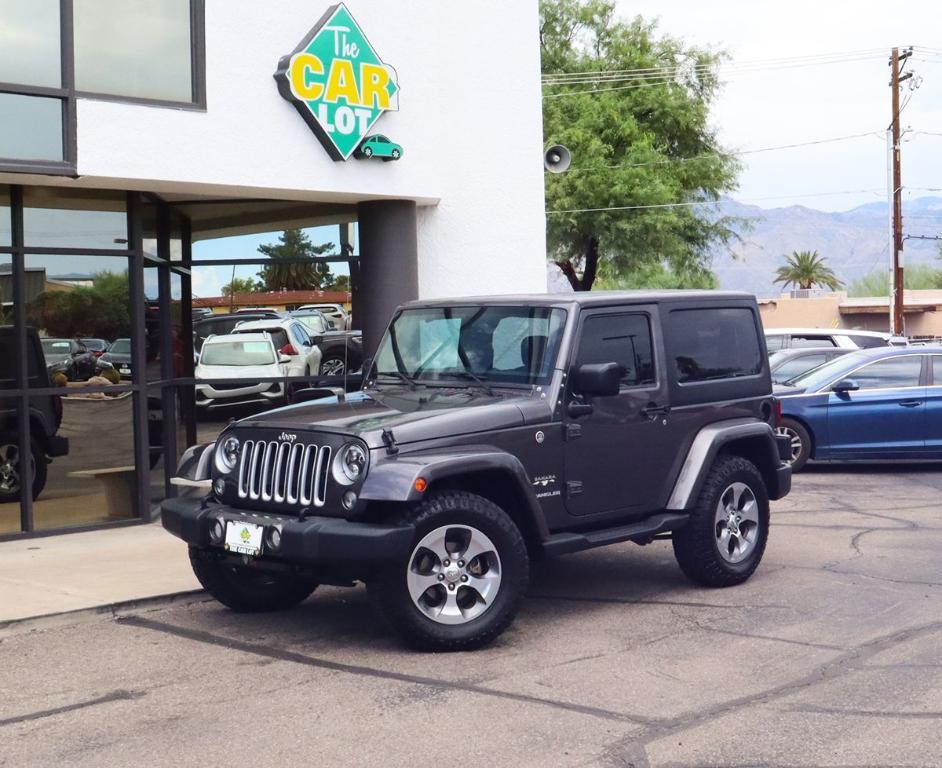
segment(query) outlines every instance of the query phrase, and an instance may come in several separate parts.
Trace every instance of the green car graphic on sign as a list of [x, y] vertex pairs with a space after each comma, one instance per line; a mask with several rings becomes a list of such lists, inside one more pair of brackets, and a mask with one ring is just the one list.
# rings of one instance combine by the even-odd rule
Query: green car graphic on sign
[[354, 155], [359, 158], [368, 158], [377, 157], [386, 160], [397, 160], [402, 157], [403, 151], [401, 145], [393, 142], [383, 135], [376, 134], [368, 137], [363, 141], [355, 151]]

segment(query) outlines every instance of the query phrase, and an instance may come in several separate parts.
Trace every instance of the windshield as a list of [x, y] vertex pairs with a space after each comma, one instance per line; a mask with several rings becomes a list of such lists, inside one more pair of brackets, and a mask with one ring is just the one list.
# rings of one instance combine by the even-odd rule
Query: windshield
[[204, 344], [200, 362], [204, 365], [233, 366], [268, 365], [275, 363], [274, 352], [271, 343], [264, 341], [221, 341]]
[[130, 339], [118, 339], [110, 346], [109, 352], [117, 354], [130, 354]]
[[444, 380], [493, 384], [532, 384], [547, 383], [554, 367], [566, 314], [563, 310], [532, 306], [474, 306], [405, 309], [395, 319], [377, 351], [374, 371], [377, 376], [407, 377], [420, 382]]
[[321, 315], [300, 315], [296, 317], [310, 332], [317, 334], [322, 333], [326, 331], [325, 322]]
[[842, 371], [852, 370], [872, 358], [866, 354], [854, 352], [842, 356], [814, 368], [785, 382], [791, 386], [801, 387], [807, 390], [816, 390], [837, 378]]

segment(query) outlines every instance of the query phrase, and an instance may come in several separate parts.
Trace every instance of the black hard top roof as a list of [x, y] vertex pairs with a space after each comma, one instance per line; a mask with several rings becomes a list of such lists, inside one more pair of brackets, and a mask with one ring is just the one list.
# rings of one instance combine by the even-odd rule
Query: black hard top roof
[[607, 306], [621, 304], [628, 304], [700, 301], [709, 302], [734, 300], [739, 301], [745, 300], [754, 301], [755, 295], [743, 292], [700, 290], [639, 290], [635, 291], [595, 291], [549, 294], [524, 294], [456, 297], [408, 302], [402, 306], [413, 308], [417, 307], [462, 306], [481, 304], [556, 306]]

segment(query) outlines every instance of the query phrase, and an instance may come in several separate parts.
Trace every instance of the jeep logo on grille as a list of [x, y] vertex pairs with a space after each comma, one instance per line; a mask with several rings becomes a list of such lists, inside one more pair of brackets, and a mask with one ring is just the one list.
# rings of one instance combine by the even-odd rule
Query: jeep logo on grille
[[282, 432], [278, 438], [281, 441], [289, 442], [293, 442], [297, 439], [297, 435], [293, 433]]

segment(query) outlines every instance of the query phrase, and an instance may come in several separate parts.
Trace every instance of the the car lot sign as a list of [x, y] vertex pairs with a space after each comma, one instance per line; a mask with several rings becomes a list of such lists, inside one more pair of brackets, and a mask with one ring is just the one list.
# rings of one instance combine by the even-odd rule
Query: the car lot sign
[[347, 160], [385, 111], [398, 109], [399, 87], [395, 70], [382, 61], [347, 8], [342, 3], [329, 8], [292, 54], [282, 57], [275, 75], [280, 94], [294, 105], [335, 160]]

